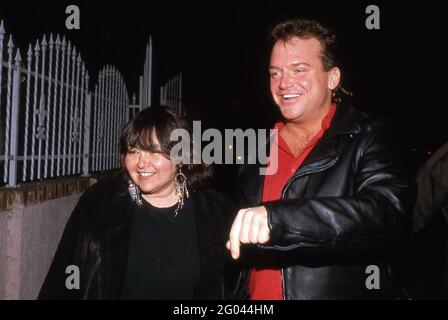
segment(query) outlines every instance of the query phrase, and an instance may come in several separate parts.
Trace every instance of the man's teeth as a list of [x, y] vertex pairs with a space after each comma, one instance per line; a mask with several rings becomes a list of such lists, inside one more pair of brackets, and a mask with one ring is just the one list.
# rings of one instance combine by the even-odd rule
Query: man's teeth
[[143, 177], [148, 177], [154, 175], [154, 173], [150, 172], [138, 172], [139, 175]]
[[290, 99], [297, 98], [301, 96], [301, 94], [286, 94], [288, 95], [283, 95], [283, 98], [286, 99]]

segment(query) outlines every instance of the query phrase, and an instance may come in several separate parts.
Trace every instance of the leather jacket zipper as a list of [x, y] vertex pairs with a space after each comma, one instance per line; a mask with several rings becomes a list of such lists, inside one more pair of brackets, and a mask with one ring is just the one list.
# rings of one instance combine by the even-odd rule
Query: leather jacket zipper
[[[286, 194], [287, 189], [288, 189], [293, 182], [299, 178], [313, 173], [318, 173], [323, 171], [331, 167], [337, 162], [338, 158], [335, 158], [330, 162], [321, 167], [317, 168], [314, 170], [309, 170], [305, 172], [298, 174], [297, 174], [290, 178], [284, 188], [283, 187], [281, 198], [284, 199]], [[281, 271], [281, 279], [283, 295], [283, 300], [286, 300], [286, 286], [284, 274], [284, 270], [283, 268], [279, 271]]]
[[287, 190], [294, 181], [302, 177], [310, 174], [317, 173], [324, 171], [333, 166], [338, 160], [338, 158], [336, 158], [331, 161], [323, 166], [315, 169], [316, 170], [309, 170], [299, 174], [297, 174], [290, 178], [283, 189], [282, 192], [281, 198], [284, 199]]
[[286, 300], [285, 284], [284, 275], [284, 269], [282, 268], [280, 269], [281, 273], [281, 278], [282, 290], [282, 294], [283, 300]]

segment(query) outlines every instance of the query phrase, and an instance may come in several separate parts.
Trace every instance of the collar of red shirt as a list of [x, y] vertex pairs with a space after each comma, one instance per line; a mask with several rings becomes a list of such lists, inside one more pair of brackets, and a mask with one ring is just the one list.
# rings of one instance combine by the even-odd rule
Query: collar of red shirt
[[[325, 131], [330, 127], [331, 123], [332, 120], [336, 111], [336, 104], [332, 104], [327, 114], [323, 119], [321, 125], [321, 129], [310, 141], [305, 149], [306, 149], [310, 148], [316, 144], [318, 140], [322, 137]], [[279, 135], [278, 138], [278, 147], [290, 154], [292, 154], [292, 152], [284, 139]], [[283, 128], [285, 126], [285, 122], [277, 122], [274, 128], [278, 130], [280, 132]]]

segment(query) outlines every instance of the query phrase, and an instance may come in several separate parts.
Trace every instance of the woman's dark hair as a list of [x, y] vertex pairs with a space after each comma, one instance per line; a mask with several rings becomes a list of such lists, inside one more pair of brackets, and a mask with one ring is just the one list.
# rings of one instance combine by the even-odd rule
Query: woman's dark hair
[[[120, 155], [125, 156], [130, 148], [138, 148], [146, 151], [163, 153], [167, 158], [170, 158], [171, 150], [180, 141], [171, 141], [170, 137], [172, 132], [177, 129], [182, 129], [188, 132], [190, 139], [190, 150], [193, 151], [191, 129], [186, 119], [163, 106], [152, 106], [135, 115], [129, 123], [123, 128], [119, 143]], [[188, 163], [182, 163], [182, 171], [186, 177], [189, 190], [194, 191], [206, 186], [213, 173], [212, 167], [202, 163], [198, 164], [194, 164], [192, 154], [181, 159], [189, 159]], [[154, 142], [154, 134], [160, 145], [160, 147]]]

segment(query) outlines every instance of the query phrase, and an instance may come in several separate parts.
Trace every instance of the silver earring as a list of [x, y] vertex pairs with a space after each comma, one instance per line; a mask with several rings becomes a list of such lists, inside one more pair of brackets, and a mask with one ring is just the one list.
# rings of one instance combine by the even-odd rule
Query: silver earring
[[179, 212], [182, 208], [183, 208], [185, 199], [189, 199], [189, 192], [187, 186], [187, 180], [186, 176], [182, 173], [182, 169], [180, 167], [179, 171], [175, 177], [175, 183], [177, 196], [179, 197], [177, 207], [175, 210], [175, 216], [176, 218]]
[[138, 187], [131, 181], [129, 181], [129, 183], [128, 190], [131, 197], [132, 201], [136, 202], [138, 206], [140, 206], [142, 205], [142, 201]]

